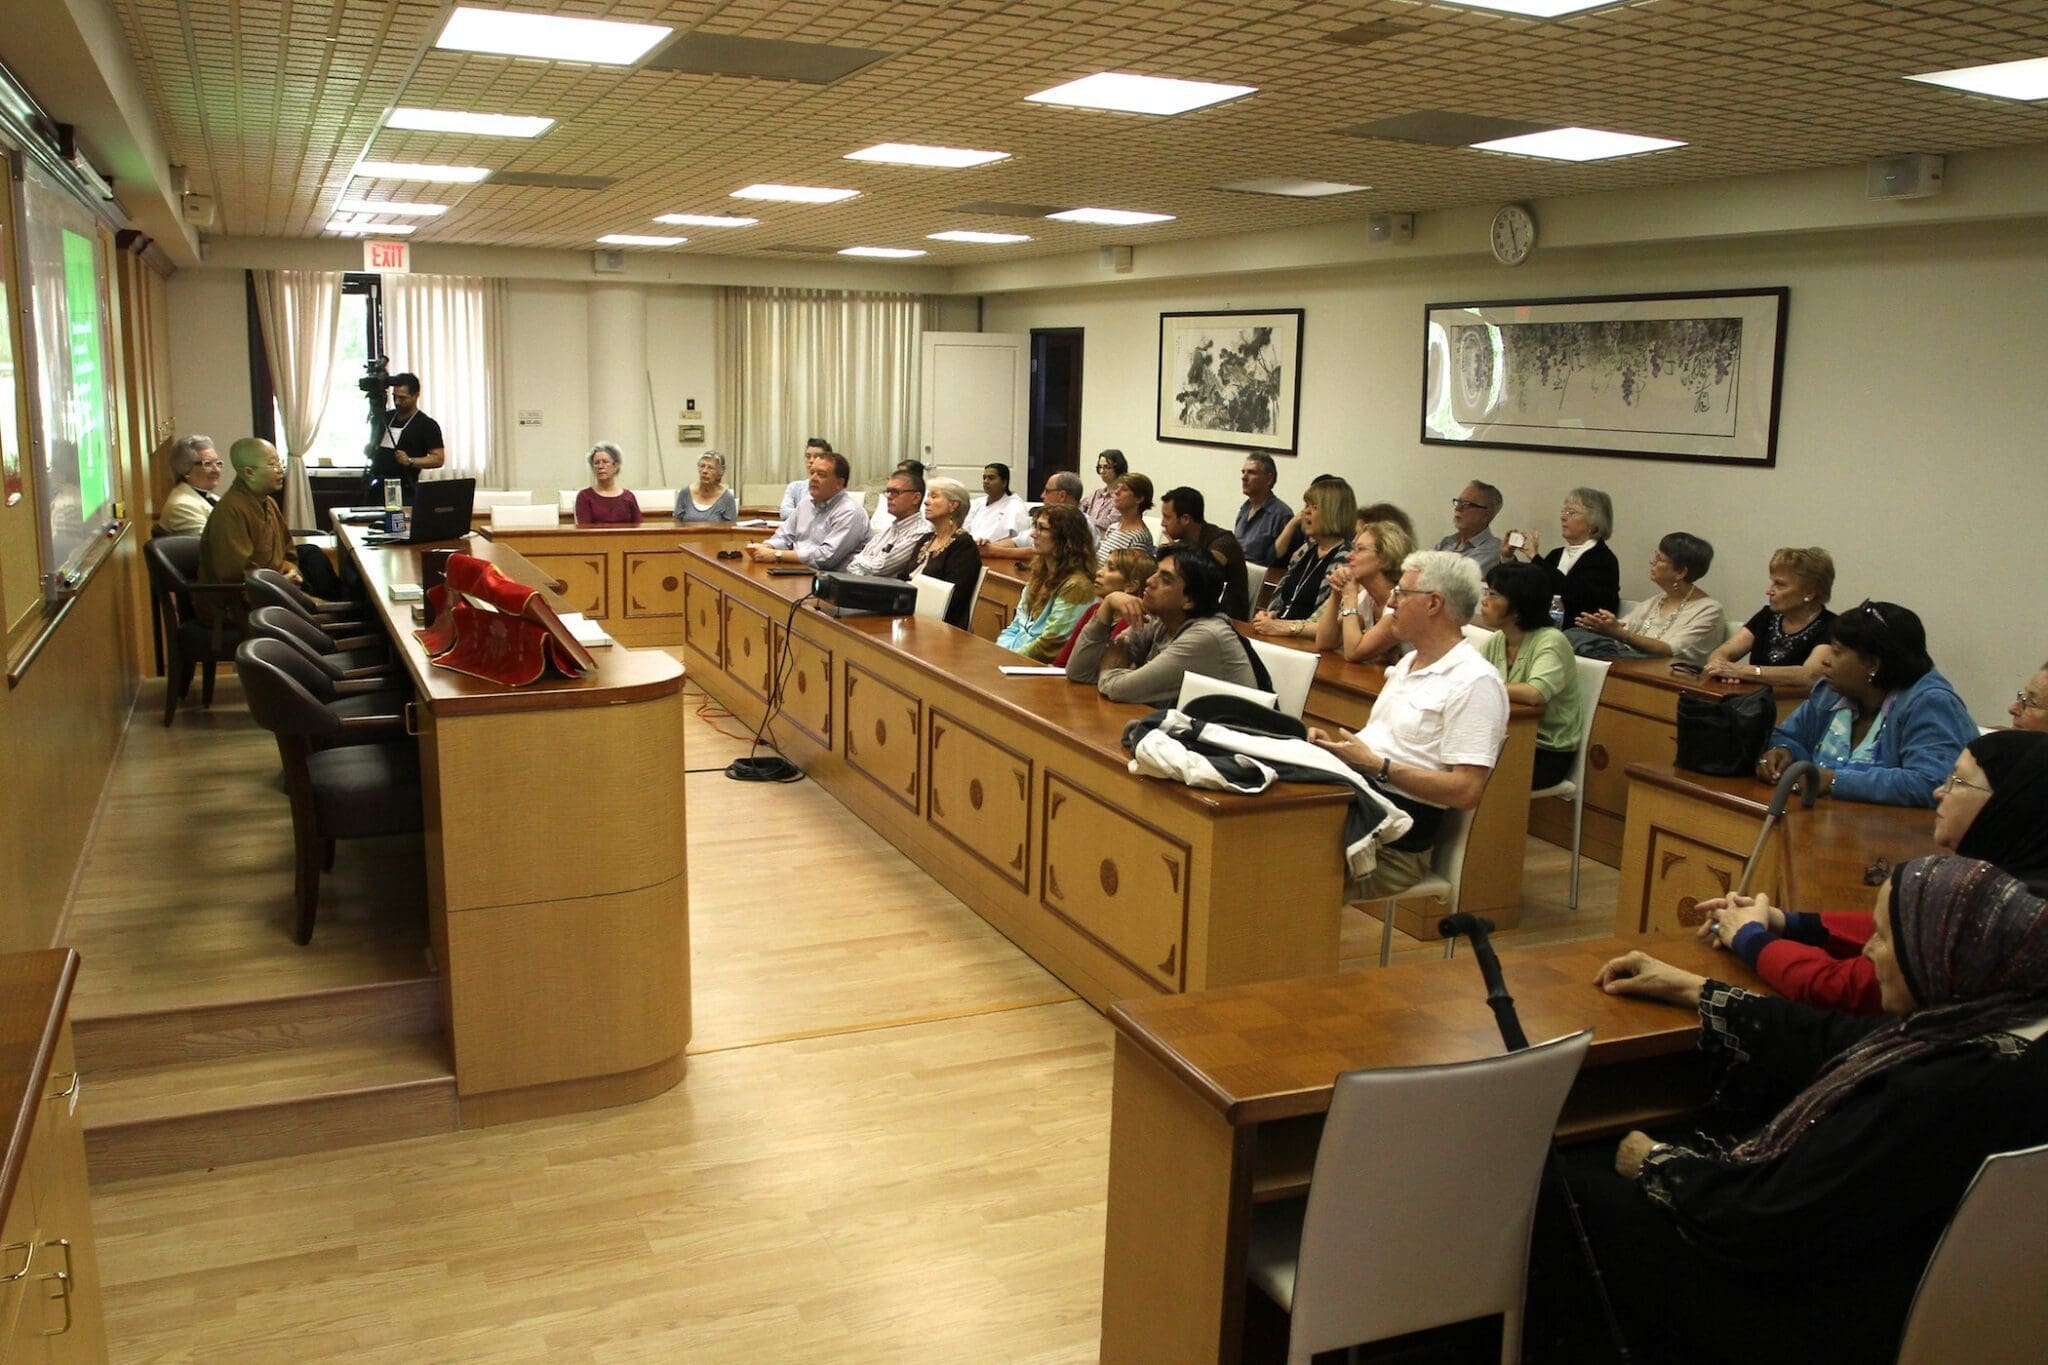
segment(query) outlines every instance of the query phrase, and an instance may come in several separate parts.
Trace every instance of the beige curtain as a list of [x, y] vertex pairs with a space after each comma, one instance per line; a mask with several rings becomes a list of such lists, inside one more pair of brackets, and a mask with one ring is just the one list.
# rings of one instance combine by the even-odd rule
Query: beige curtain
[[319, 434], [331, 388], [343, 274], [331, 271], [257, 270], [252, 273], [261, 329], [278, 406], [283, 420], [287, 462], [284, 504], [288, 526], [313, 529], [313, 506], [304, 458]]
[[808, 436], [822, 436], [849, 457], [854, 487], [877, 488], [899, 460], [917, 454], [921, 333], [936, 324], [937, 302], [927, 296], [858, 294], [812, 290], [727, 287], [719, 291], [716, 314], [721, 428], [736, 471], [734, 485], [784, 483], [802, 474], [802, 447]]
[[442, 430], [447, 459], [442, 469], [424, 477], [475, 477], [480, 486], [493, 486], [509, 446], [504, 428], [502, 378], [505, 371], [505, 281], [479, 277], [407, 274], [384, 277], [384, 313], [391, 372], [414, 372], [421, 380], [420, 410], [435, 418]]

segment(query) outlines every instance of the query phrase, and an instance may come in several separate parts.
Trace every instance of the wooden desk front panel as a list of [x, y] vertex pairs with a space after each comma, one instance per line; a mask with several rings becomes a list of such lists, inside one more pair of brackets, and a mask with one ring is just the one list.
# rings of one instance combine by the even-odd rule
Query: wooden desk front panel
[[569, 552], [533, 552], [526, 556], [533, 564], [561, 584], [560, 594], [569, 609], [608, 623], [613, 615], [610, 586], [611, 568], [605, 553], [588, 550], [576, 550]]
[[972, 632], [982, 638], [994, 641], [1017, 614], [1022, 596], [1022, 577], [1028, 561], [994, 560], [984, 562], [987, 568], [972, 618]]
[[765, 701], [769, 693], [773, 675], [772, 635], [769, 617], [761, 611], [728, 597], [722, 597], [723, 637], [725, 648], [724, 668], [738, 685], [745, 688], [758, 701]]
[[[1728, 894], [1738, 882], [1761, 828], [1761, 820], [1710, 806], [1661, 789], [1646, 788], [1634, 794], [1624, 847], [1616, 920], [1616, 933], [1694, 931], [1705, 918], [1696, 908], [1699, 901]], [[1768, 843], [1750, 885], [1750, 894], [1769, 894], [1775, 904], [1785, 902], [1781, 865], [1783, 837]]]
[[[680, 551], [627, 551], [622, 552], [623, 616], [634, 621], [650, 621], [654, 618], [677, 618], [684, 613], [682, 578], [683, 561]], [[673, 620], [663, 624], [663, 629], [674, 629]], [[672, 639], [662, 643], [678, 643]]]
[[725, 657], [723, 628], [724, 622], [722, 594], [703, 580], [686, 574], [683, 580], [685, 609], [684, 644], [714, 670], [723, 667]]

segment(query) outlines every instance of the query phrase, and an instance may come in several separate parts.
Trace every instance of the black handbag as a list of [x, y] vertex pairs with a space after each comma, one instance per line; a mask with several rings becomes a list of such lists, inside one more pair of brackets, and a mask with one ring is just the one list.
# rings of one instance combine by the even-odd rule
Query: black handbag
[[1765, 687], [1718, 696], [1689, 692], [1681, 693], [1677, 706], [1677, 767], [1713, 776], [1734, 776], [1752, 773], [1776, 724], [1775, 701], [1771, 688]]

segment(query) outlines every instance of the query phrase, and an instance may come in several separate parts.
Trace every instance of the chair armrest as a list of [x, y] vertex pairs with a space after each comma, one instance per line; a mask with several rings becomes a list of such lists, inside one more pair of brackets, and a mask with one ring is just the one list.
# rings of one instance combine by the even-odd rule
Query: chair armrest
[[361, 680], [389, 680], [394, 681], [399, 678], [400, 674], [387, 665], [373, 665], [344, 670], [342, 681]]
[[371, 634], [342, 636], [329, 632], [337, 649], [346, 650], [384, 646], [391, 642], [381, 634]]
[[345, 717], [340, 720], [341, 734], [346, 737], [362, 738], [373, 737], [403, 737], [405, 733], [404, 718], [398, 714], [366, 717]]
[[354, 696], [392, 690], [392, 684], [398, 680], [395, 675], [387, 672], [372, 672], [364, 671], [360, 677], [351, 672], [333, 683], [336, 696]]

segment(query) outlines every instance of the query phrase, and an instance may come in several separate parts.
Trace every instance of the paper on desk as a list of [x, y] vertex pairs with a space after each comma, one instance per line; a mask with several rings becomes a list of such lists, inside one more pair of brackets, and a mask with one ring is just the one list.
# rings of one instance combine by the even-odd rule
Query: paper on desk
[[747, 529], [762, 528], [779, 525], [776, 521], [760, 518], [737, 520], [734, 524], [736, 528]]
[[616, 642], [605, 631], [601, 624], [580, 613], [564, 612], [559, 614], [559, 619], [577, 641], [587, 648], [609, 647]]
[[391, 582], [387, 587], [387, 594], [393, 602], [417, 602], [423, 600], [423, 586], [416, 583]]
[[1065, 676], [1065, 668], [1046, 666], [999, 666], [999, 672], [1008, 676]]

